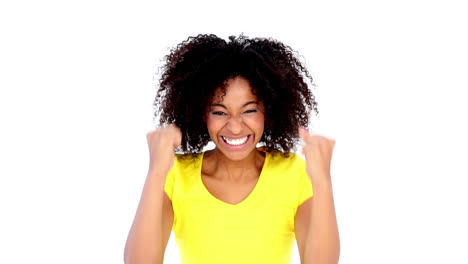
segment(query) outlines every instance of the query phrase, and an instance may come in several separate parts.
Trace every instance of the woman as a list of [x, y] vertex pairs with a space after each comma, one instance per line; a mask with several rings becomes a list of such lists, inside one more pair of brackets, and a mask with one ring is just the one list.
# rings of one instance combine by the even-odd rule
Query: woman
[[[162, 263], [170, 233], [173, 229], [183, 264], [201, 263], [208, 264], [289, 263], [294, 239], [297, 241], [301, 263], [337, 263], [339, 256], [339, 238], [331, 185], [330, 164], [335, 141], [322, 136], [311, 134], [307, 131], [310, 110], [318, 111], [314, 96], [310, 91], [303, 75], [312, 80], [307, 70], [299, 61], [290, 47], [271, 39], [239, 37], [230, 36], [228, 42], [213, 35], [197, 35], [181, 43], [166, 56], [155, 105], [160, 107], [155, 113], [163, 126], [147, 134], [150, 156], [149, 170], [135, 218], [128, 237], [125, 249], [125, 263]], [[303, 140], [305, 161], [293, 152], [299, 140]], [[203, 151], [209, 140], [216, 146], [213, 150]], [[181, 154], [175, 154], [177, 148]]]

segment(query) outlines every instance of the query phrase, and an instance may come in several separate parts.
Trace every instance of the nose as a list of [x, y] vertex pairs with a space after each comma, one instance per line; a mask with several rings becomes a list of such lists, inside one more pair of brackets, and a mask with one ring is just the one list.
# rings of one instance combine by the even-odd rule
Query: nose
[[235, 134], [239, 134], [242, 132], [243, 126], [242, 118], [240, 117], [230, 117], [227, 123], [227, 128], [231, 133]]

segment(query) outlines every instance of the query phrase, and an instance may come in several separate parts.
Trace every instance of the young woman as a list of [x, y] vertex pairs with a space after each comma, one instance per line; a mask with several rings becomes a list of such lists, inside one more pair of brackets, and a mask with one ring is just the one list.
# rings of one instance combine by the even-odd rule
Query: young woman
[[[317, 103], [305, 80], [312, 79], [307, 70], [299, 61], [291, 48], [273, 39], [238, 37], [230, 36], [228, 42], [214, 35], [197, 35], [181, 43], [166, 56], [155, 104], [162, 127], [147, 134], [150, 156], [149, 170], [135, 218], [127, 239], [124, 257], [127, 264], [162, 263], [166, 246], [172, 229], [184, 264], [283, 264], [290, 263], [293, 241], [297, 241], [301, 263], [337, 263], [339, 258], [339, 237], [333, 199], [330, 166], [335, 141], [319, 135], [311, 134], [306, 130], [311, 109], [318, 114]], [[304, 142], [303, 150], [305, 161], [293, 152], [300, 139]], [[203, 151], [209, 140], [216, 146], [213, 150]]]

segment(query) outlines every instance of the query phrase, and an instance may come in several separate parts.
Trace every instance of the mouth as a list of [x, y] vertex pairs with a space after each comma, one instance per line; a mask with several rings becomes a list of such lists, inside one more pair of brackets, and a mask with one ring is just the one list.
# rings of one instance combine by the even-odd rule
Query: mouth
[[229, 138], [224, 136], [220, 136], [220, 137], [225, 144], [227, 146], [232, 149], [238, 149], [243, 147], [249, 143], [253, 137], [252, 133], [248, 135], [243, 137], [237, 138]]

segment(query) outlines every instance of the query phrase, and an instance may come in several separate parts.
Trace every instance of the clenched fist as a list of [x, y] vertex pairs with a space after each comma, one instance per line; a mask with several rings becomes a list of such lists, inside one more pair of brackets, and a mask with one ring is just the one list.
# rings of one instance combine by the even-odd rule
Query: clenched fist
[[330, 170], [332, 155], [335, 144], [335, 140], [327, 138], [323, 136], [316, 134], [310, 134], [305, 128], [301, 127], [299, 131], [300, 136], [304, 143], [303, 149], [303, 153], [306, 159], [307, 172], [312, 181], [317, 180], [330, 180]]
[[173, 165], [175, 150], [177, 148], [181, 145], [182, 135], [180, 130], [176, 125], [170, 124], [172, 125], [165, 126], [147, 133], [146, 135], [149, 149], [150, 157], [150, 164], [149, 166], [150, 170], [155, 169], [159, 170], [166, 173], [170, 170]]

